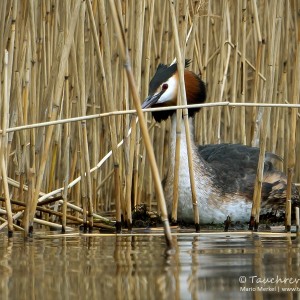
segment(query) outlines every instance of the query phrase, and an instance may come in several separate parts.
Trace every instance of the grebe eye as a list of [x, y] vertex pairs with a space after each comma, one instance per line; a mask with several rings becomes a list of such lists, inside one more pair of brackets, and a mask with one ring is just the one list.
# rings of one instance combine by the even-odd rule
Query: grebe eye
[[162, 86], [162, 91], [164, 91], [168, 89], [168, 84], [166, 83], [165, 82]]

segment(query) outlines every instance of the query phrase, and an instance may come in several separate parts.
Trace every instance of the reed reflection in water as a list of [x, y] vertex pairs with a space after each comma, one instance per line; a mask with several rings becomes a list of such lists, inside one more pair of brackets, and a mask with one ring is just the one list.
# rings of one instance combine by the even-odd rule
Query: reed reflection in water
[[[192, 299], [232, 299], [283, 298], [297, 299], [297, 292], [260, 291], [258, 287], [300, 287], [300, 281], [296, 284], [258, 284], [249, 282], [252, 275], [260, 278], [299, 278], [299, 240], [281, 235], [271, 237], [248, 234], [221, 234], [180, 235], [174, 236], [175, 251], [166, 251], [163, 235], [113, 236], [88, 236], [78, 235], [74, 237], [63, 236], [56, 237], [38, 233], [33, 240], [24, 241], [21, 234], [9, 240], [3, 232], [0, 236], [0, 272], [1, 276], [0, 291], [1, 299]], [[246, 283], [239, 283], [241, 275], [247, 279]], [[254, 287], [255, 291], [240, 291], [244, 287], [250, 289]]]

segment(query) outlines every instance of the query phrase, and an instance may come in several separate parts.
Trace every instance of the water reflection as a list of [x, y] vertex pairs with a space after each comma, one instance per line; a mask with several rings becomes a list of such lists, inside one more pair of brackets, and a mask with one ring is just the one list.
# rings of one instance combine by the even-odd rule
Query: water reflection
[[[3, 232], [0, 236], [0, 291], [1, 299], [194, 299], [276, 299], [281, 297], [299, 300], [297, 291], [283, 291], [282, 288], [300, 288], [300, 282], [281, 282], [286, 278], [300, 278], [299, 269], [299, 241], [295, 238], [282, 236], [269, 237], [244, 234], [196, 235], [174, 236], [175, 251], [166, 251], [164, 237], [147, 235], [139, 236], [85, 236], [50, 238], [41, 235], [25, 242], [20, 234], [9, 240]], [[260, 282], [267, 278], [273, 278], [277, 283]], [[274, 287], [278, 290], [269, 290]]]

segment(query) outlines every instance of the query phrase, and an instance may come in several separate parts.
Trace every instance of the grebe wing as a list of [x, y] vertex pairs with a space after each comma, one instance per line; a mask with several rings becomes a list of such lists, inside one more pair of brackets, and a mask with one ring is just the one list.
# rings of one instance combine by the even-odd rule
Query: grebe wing
[[[202, 145], [198, 147], [198, 154], [208, 163], [213, 167], [222, 168], [236, 170], [240, 172], [244, 169], [245, 171], [249, 172], [249, 169], [255, 169], [255, 174], [257, 166], [259, 155], [259, 148], [246, 146], [239, 144], [211, 144], [207, 145]], [[271, 153], [266, 153], [265, 158], [265, 171], [271, 170], [275, 169], [273, 165], [274, 161], [282, 161], [281, 157], [275, 154]]]
[[[259, 156], [259, 148], [251, 147], [239, 144], [211, 144], [211, 145], [198, 146], [198, 153], [207, 163], [210, 168], [214, 183], [222, 193], [243, 194], [247, 199], [252, 200]], [[273, 162], [282, 160], [278, 155], [271, 153], [266, 153], [264, 165], [264, 179], [262, 187], [262, 198], [266, 199], [276, 191], [278, 197], [281, 198], [286, 188], [286, 176], [281, 172], [275, 169]]]

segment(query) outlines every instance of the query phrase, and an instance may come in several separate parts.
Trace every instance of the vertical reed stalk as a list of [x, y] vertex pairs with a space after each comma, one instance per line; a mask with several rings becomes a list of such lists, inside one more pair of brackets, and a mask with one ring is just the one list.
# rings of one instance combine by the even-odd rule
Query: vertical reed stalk
[[[241, 102], [245, 102], [246, 92], [246, 74], [247, 70], [246, 65], [246, 37], [247, 31], [246, 33], [247, 25], [247, 2], [248, 1], [244, 0], [242, 2], [242, 40], [241, 45], [242, 47], [241, 54], [242, 52], [241, 59]], [[245, 108], [243, 107], [241, 108], [240, 129], [240, 138], [242, 142], [242, 144], [246, 144], [246, 139], [245, 118]]]
[[64, 187], [62, 195], [63, 197], [63, 201], [62, 214], [63, 212], [62, 221], [62, 232], [63, 234], [66, 230], [67, 224], [67, 213], [68, 193], [68, 186], [70, 170], [69, 165], [70, 157], [69, 149], [70, 151], [70, 138], [68, 134], [67, 136], [67, 140], [65, 145], [65, 149], [63, 157], [64, 159], [64, 165], [65, 175], [63, 183], [64, 183]]
[[[172, 210], [172, 214], [171, 219], [172, 217], [172, 222], [176, 224], [177, 222], [178, 201], [179, 195], [179, 179], [180, 159], [181, 132], [182, 116], [182, 110], [177, 110], [176, 115], [176, 136], [175, 161], [174, 170], [173, 191], [173, 197]], [[180, 97], [179, 95], [177, 100], [178, 102], [180, 101]], [[172, 157], [169, 159], [173, 159]]]
[[[64, 78], [66, 62], [68, 58], [70, 51], [71, 46], [73, 39], [75, 28], [79, 14], [79, 10], [82, 3], [78, 0], [75, 3], [73, 10], [73, 14], [71, 18], [69, 26], [68, 35], [63, 48], [61, 52], [60, 59], [59, 68], [57, 74], [52, 74], [52, 78], [56, 78], [56, 83], [54, 93], [54, 97], [50, 120], [56, 120], [58, 113], [58, 109], [60, 106], [61, 98], [61, 94], [64, 82]], [[27, 206], [25, 211], [29, 209], [29, 216], [28, 214], [29, 224], [30, 228], [25, 228], [25, 234], [28, 235], [33, 229], [33, 220], [40, 191], [47, 160], [53, 132], [53, 126], [49, 126], [46, 131], [45, 144], [44, 150], [42, 154], [38, 175], [36, 181], [35, 189], [33, 198], [30, 205]]]
[[[188, 158], [190, 177], [191, 190], [192, 196], [192, 200], [194, 211], [194, 216], [196, 231], [198, 232], [200, 229], [200, 222], [195, 184], [194, 171], [192, 157], [192, 149], [190, 137], [190, 130], [188, 120], [188, 110], [183, 108], [183, 114], [185, 129], [187, 146]], [[187, 102], [186, 99], [186, 95], [184, 79], [184, 60], [181, 52], [178, 33], [177, 28], [175, 10], [174, 3], [170, 0], [169, 3], [171, 9], [171, 13], [172, 25], [174, 34], [175, 42], [175, 49], [177, 60], [177, 64], [179, 77], [181, 101], [185, 106]], [[184, 50], [183, 53], [184, 55]]]
[[5, 202], [6, 210], [8, 225], [8, 235], [10, 238], [13, 234], [13, 222], [9, 190], [8, 186], [7, 171], [7, 158], [6, 160], [7, 152], [7, 135], [6, 131], [8, 126], [9, 106], [8, 89], [8, 52], [9, 51], [5, 50], [4, 55], [4, 87], [3, 91], [4, 95], [2, 106], [2, 120], [1, 124], [2, 130], [2, 134], [0, 142], [0, 156], [1, 168], [2, 182], [5, 198]]
[[129, 61], [128, 52], [126, 46], [124, 31], [121, 19], [117, 14], [115, 4], [113, 0], [110, 0], [110, 5], [112, 13], [114, 23], [121, 52], [128, 80], [129, 85], [137, 112], [140, 122], [141, 131], [144, 138], [145, 146], [146, 147], [153, 176], [155, 183], [156, 190], [161, 210], [161, 217], [163, 222], [165, 233], [166, 242], [169, 247], [172, 247], [172, 239], [168, 219], [165, 201], [162, 187], [158, 170], [155, 159], [153, 150], [148, 133], [146, 124], [142, 110], [141, 111], [140, 101], [135, 84]]
[[[134, 45], [135, 52], [133, 56], [134, 70], [133, 69], [135, 80], [136, 80], [137, 90], [140, 91], [141, 89], [141, 83], [142, 63], [143, 59], [142, 55], [143, 51], [144, 27], [145, 11], [145, 1], [136, 1], [135, 16], [135, 25], [131, 28], [133, 32], [132, 35], [135, 36], [135, 47]], [[139, 158], [140, 152], [139, 142], [140, 132], [137, 126], [136, 139], [135, 144], [131, 146], [135, 149], [134, 154], [134, 159], [132, 167], [133, 167], [133, 187], [132, 191], [134, 198], [134, 202], [136, 202], [138, 185], [138, 180]]]
[[297, 207], [295, 208], [296, 222], [296, 232], [297, 236], [300, 236], [300, 224], [299, 217], [300, 219], [299, 211], [299, 207]]
[[[63, 135], [65, 139], [63, 157], [62, 166], [64, 171], [63, 186], [63, 191], [62, 195], [63, 199], [62, 212], [62, 233], [66, 232], [67, 222], [67, 215], [68, 193], [68, 185], [70, 177], [70, 124], [64, 124], [63, 131]], [[70, 97], [69, 88], [70, 90], [69, 81], [69, 63], [67, 63], [65, 75], [65, 90], [64, 95], [65, 99], [64, 104], [64, 117], [69, 119], [70, 115]], [[69, 23], [69, 17], [68, 10], [70, 9], [70, 5], [69, 1], [65, 1], [64, 7], [66, 14], [65, 25]], [[68, 32], [65, 29], [65, 38], [66, 40]]]
[[[232, 82], [232, 92], [231, 94], [232, 98], [232, 102], [237, 102], [237, 81], [238, 75], [237, 77], [238, 67], [238, 57], [239, 59], [238, 52], [239, 46], [240, 16], [240, 1], [237, 1], [235, 7], [235, 20], [234, 47], [234, 57], [233, 61]], [[231, 124], [232, 124], [230, 132], [230, 141], [235, 144], [236, 135], [236, 131], [235, 127], [236, 121], [236, 116], [237, 116], [235, 107], [231, 111]]]
[[[224, 3], [223, 24], [222, 36], [221, 45], [221, 52], [220, 50], [221, 62], [220, 82], [219, 101], [221, 102], [224, 96], [224, 92], [227, 79], [228, 75], [229, 64], [230, 62], [231, 48], [230, 44], [231, 42], [231, 29], [230, 25], [229, 10], [228, 3], [226, 0]], [[217, 134], [217, 143], [221, 143], [221, 108], [218, 108]], [[227, 54], [225, 58], [225, 29], [227, 30], [229, 43], [227, 43]], [[227, 118], [224, 119], [227, 120]]]
[[[291, 210], [292, 188], [292, 182], [294, 173], [296, 158], [296, 137], [297, 121], [297, 117], [298, 109], [294, 108], [292, 110], [291, 108], [290, 127], [289, 150], [288, 161], [288, 176], [287, 181], [286, 204], [286, 215], [285, 222], [287, 232], [290, 232], [291, 228]], [[292, 96], [292, 103], [296, 104], [299, 103], [300, 87], [299, 88], [300, 76], [300, 19], [299, 12], [300, 6], [297, 7], [298, 14], [296, 17], [296, 22], [297, 42], [295, 52], [294, 78]]]
[[[179, 180], [180, 160], [181, 142], [182, 134], [181, 136], [182, 124], [183, 110], [179, 109], [176, 112], [176, 137], [175, 158], [174, 172], [173, 189], [172, 216], [172, 222], [176, 224], [177, 222], [178, 199], [179, 197]], [[186, 12], [188, 4], [185, 0], [181, 5], [179, 14], [182, 16], [180, 21], [180, 41], [178, 35], [177, 38], [179, 43], [182, 42], [181, 44], [182, 48], [179, 50], [183, 52], [178, 57], [176, 52], [177, 60], [177, 65], [182, 64], [182, 61], [184, 61], [185, 53], [185, 48], [184, 38], [185, 32], [187, 28], [185, 20], [186, 16], [187, 18]], [[174, 23], [176, 24], [176, 19], [174, 22], [175, 15], [175, 10], [173, 4], [170, 11], [172, 20], [172, 24], [174, 32], [177, 32], [177, 24], [174, 28]], [[184, 102], [183, 98], [181, 98], [181, 94], [177, 94], [177, 106]], [[170, 159], [174, 159], [171, 156]], [[186, 137], [187, 139], [190, 137]], [[175, 40], [176, 42], [176, 35]]]
[[264, 168], [264, 164], [266, 148], [266, 143], [269, 126], [270, 114], [270, 107], [264, 109], [264, 116], [262, 122], [260, 134], [260, 142], [259, 146], [260, 150], [256, 176], [254, 189], [253, 200], [249, 229], [257, 231], [259, 223], [260, 212], [261, 202], [261, 196], [263, 177]]
[[133, 229], [132, 228], [132, 215], [131, 210], [132, 212], [131, 201], [132, 189], [133, 171], [133, 167], [132, 169], [134, 158], [134, 154], [136, 135], [136, 117], [132, 117], [130, 125], [131, 130], [132, 134], [131, 132], [130, 142], [128, 143], [129, 147], [129, 153], [127, 161], [127, 166], [125, 171], [126, 175], [126, 182], [125, 201], [126, 205], [127, 225], [129, 230]]
[[[80, 10], [79, 17], [79, 31], [78, 40], [79, 38], [78, 57], [79, 61], [78, 64], [80, 88], [80, 115], [86, 115], [87, 106], [86, 102], [86, 95], [85, 72], [85, 50], [84, 35], [85, 13], [85, 3], [82, 3]], [[93, 226], [93, 206], [92, 201], [93, 197], [92, 192], [92, 186], [90, 170], [91, 169], [90, 164], [87, 132], [86, 121], [82, 121], [80, 130], [82, 131], [82, 138], [83, 138], [81, 146], [82, 146], [81, 151], [83, 155], [84, 162], [82, 164], [84, 167], [82, 176], [86, 176], [87, 192], [87, 202], [88, 212], [89, 230], [91, 233]]]
[[[260, 79], [259, 77], [259, 73], [261, 65], [262, 53], [263, 48], [263, 44], [259, 21], [258, 15], [257, 2], [253, 0], [252, 3], [253, 10], [254, 14], [254, 19], [257, 37], [258, 46], [257, 48], [256, 59], [255, 74], [254, 81], [253, 102], [256, 103], [258, 102], [258, 95]], [[256, 146], [256, 138], [257, 126], [256, 118], [257, 112], [257, 108], [253, 106], [252, 113], [251, 134], [251, 144], [252, 146]]]
[[[253, 199], [253, 203], [251, 213], [250, 224], [249, 228], [257, 230], [259, 222], [260, 207], [261, 201], [261, 192], [263, 176], [264, 164], [264, 160], [266, 148], [266, 142], [269, 125], [270, 115], [270, 107], [264, 109], [264, 114], [261, 127], [260, 138], [260, 153], [255, 184]], [[270, 44], [271, 46], [268, 59], [269, 63], [268, 74], [266, 88], [266, 97], [272, 100], [274, 88], [274, 69], [275, 59], [274, 50], [276, 46], [280, 39], [276, 37], [276, 8], [280, 11], [280, 7], [278, 5], [278, 9], [275, 4], [271, 11], [270, 17], [272, 32]]]
[[[148, 84], [150, 81], [150, 76], [151, 54], [151, 44], [153, 31], [154, 23], [154, 7], [155, 1], [150, 1], [149, 26], [148, 36], [147, 36], [145, 48], [145, 74], [144, 83], [145, 85], [143, 90], [145, 91], [144, 96], [143, 94], [144, 99], [147, 96], [148, 92]], [[140, 165], [139, 180], [137, 194], [136, 198], [135, 205], [137, 205], [141, 203], [141, 196], [143, 183], [145, 172], [145, 166], [146, 150], [144, 147], [142, 157], [142, 161]]]
[[[102, 20], [100, 24], [103, 34], [104, 43], [105, 47], [107, 47], [104, 51], [104, 62], [103, 64], [101, 53], [100, 54], [99, 42], [96, 31], [96, 27], [94, 18], [92, 12], [90, 0], [87, 1], [88, 7], [88, 11], [92, 27], [92, 30], [96, 52], [97, 57], [104, 83], [104, 93], [105, 101], [107, 109], [111, 111], [115, 109], [110, 97], [114, 97], [112, 82], [111, 59], [111, 54], [109, 36], [108, 32], [106, 11], [104, 1], [100, 1], [99, 6], [100, 19]], [[109, 119], [110, 135], [112, 146], [113, 161], [114, 165], [115, 191], [116, 215], [116, 228], [118, 232], [121, 230], [121, 210], [120, 212], [121, 205], [120, 180], [120, 162], [119, 154], [117, 148], [117, 134], [116, 125], [115, 121], [110, 118]], [[105, 65], [105, 71], [104, 68], [104, 63]]]

